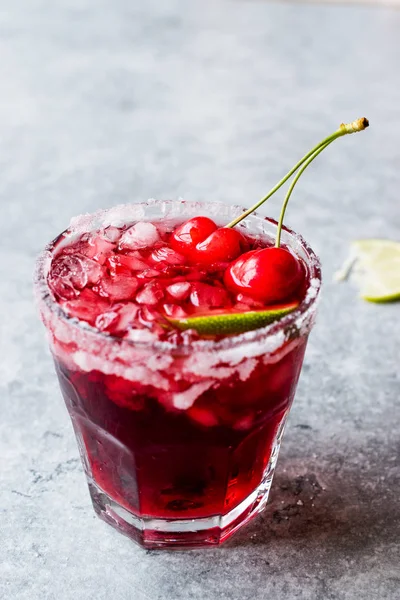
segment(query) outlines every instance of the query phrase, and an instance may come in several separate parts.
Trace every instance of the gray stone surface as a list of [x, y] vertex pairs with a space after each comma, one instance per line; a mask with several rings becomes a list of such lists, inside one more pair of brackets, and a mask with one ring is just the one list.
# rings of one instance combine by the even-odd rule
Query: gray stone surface
[[[330, 283], [353, 238], [367, 236], [399, 238], [400, 132], [400, 12], [363, 7], [273, 4], [260, 1], [110, 0], [16, 0], [4, 4], [0, 13], [0, 146], [1, 416], [0, 423], [1, 491], [0, 597], [5, 600], [245, 600], [282, 599], [379, 600], [400, 598], [399, 338], [400, 305], [373, 306], [358, 300], [354, 288]], [[291, 202], [286, 222], [303, 233], [322, 257], [325, 285], [318, 323], [311, 338], [267, 511], [221, 549], [180, 553], [144, 552], [93, 516], [71, 428], [32, 301], [31, 276], [36, 253], [78, 213], [128, 200], [182, 196], [249, 204], [261, 196], [310, 145], [343, 121], [366, 114], [372, 122], [369, 132], [339, 141], [310, 169]], [[276, 198], [265, 211], [275, 216], [280, 201]]]

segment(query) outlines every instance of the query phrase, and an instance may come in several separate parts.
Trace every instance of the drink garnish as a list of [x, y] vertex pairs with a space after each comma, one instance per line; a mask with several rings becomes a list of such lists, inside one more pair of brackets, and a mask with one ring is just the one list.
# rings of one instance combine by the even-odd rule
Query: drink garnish
[[[176, 226], [173, 230], [164, 224], [144, 221], [87, 232], [69, 246], [64, 245], [54, 258], [48, 278], [49, 285], [61, 307], [71, 317], [81, 319], [107, 334], [132, 338], [132, 331], [142, 330], [163, 340], [181, 335], [174, 329], [189, 330], [185, 335], [229, 335], [260, 327], [280, 318], [295, 308], [306, 295], [309, 273], [303, 261], [291, 248], [281, 244], [281, 234], [285, 212], [291, 195], [301, 175], [316, 157], [336, 139], [368, 127], [368, 119], [359, 119], [340, 128], [313, 147], [262, 200], [224, 227], [219, 226], [209, 217], [198, 215]], [[254, 236], [235, 226], [277, 191], [296, 172], [283, 203], [275, 240]], [[385, 280], [385, 298], [390, 284]], [[176, 328], [164, 327], [167, 322]], [[383, 296], [378, 292], [374, 297]]]
[[168, 319], [168, 321], [181, 330], [195, 329], [200, 335], [212, 335], [210, 336], [236, 334], [260, 328], [280, 319], [296, 309], [300, 303], [295, 302], [284, 305], [274, 306], [264, 310], [252, 310], [244, 312], [235, 312], [219, 311], [204, 315], [197, 315], [189, 317], [177, 319]]
[[377, 303], [392, 302], [400, 299], [400, 242], [381, 239], [365, 239], [352, 242], [350, 255], [340, 271], [336, 272], [335, 279], [339, 281], [345, 280], [351, 275], [359, 287], [361, 297], [368, 301]]
[[[195, 217], [180, 225], [172, 237], [177, 248], [191, 260], [198, 260], [201, 254], [203, 264], [211, 264], [216, 261], [232, 261], [225, 271], [224, 283], [228, 290], [237, 294], [243, 294], [265, 303], [282, 303], [293, 295], [303, 282], [305, 274], [297, 257], [288, 249], [281, 247], [281, 234], [285, 212], [293, 190], [301, 176], [314, 159], [335, 140], [346, 135], [361, 131], [369, 126], [369, 121], [364, 117], [347, 124], [341, 124], [338, 129], [315, 146], [258, 202], [223, 228], [219, 228], [208, 217]], [[233, 228], [270, 198], [297, 170], [297, 173], [290, 186], [283, 202], [278, 224], [275, 246], [243, 253], [243, 244], [239, 236], [231, 238], [224, 233]], [[226, 315], [213, 314], [212, 319], [212, 329], [228, 328], [230, 333], [238, 333], [244, 329], [244, 319], [229, 318], [229, 325]], [[192, 328], [202, 332], [210, 327], [205, 316], [190, 319]], [[174, 324], [179, 328], [183, 328], [183, 320], [177, 320]], [[238, 329], [234, 329], [236, 322]], [[250, 317], [249, 328], [252, 322]]]

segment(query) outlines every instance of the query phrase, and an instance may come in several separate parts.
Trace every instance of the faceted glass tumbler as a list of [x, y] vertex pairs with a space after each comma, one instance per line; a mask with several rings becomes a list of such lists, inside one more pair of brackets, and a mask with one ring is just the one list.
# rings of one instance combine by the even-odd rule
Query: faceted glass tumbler
[[[48, 246], [38, 261], [35, 285], [41, 316], [47, 330], [61, 389], [75, 432], [95, 511], [102, 519], [145, 548], [185, 548], [220, 544], [262, 510], [267, 502], [286, 419], [294, 396], [309, 334], [314, 322], [321, 278], [319, 260], [300, 236], [286, 229], [281, 241], [293, 249], [308, 267], [310, 284], [306, 297], [297, 309], [279, 321], [257, 330], [215, 341], [211, 340], [194, 341], [180, 346], [164, 342], [115, 338], [67, 316], [55, 300], [46, 282], [51, 260], [63, 246], [83, 233], [103, 227], [143, 221], [161, 222], [165, 226], [199, 215], [211, 216], [218, 224], [225, 224], [240, 214], [243, 209], [222, 204], [179, 201], [151, 201], [141, 204], [121, 206], [74, 219], [70, 228]], [[238, 226], [245, 232], [275, 238], [276, 222], [254, 214]]]

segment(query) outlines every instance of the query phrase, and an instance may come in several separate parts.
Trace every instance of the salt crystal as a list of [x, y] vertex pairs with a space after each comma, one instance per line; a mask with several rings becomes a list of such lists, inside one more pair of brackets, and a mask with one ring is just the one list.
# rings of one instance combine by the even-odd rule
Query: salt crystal
[[144, 205], [138, 204], [119, 205], [103, 211], [99, 211], [98, 217], [100, 218], [103, 226], [121, 227], [127, 224], [138, 221], [143, 218], [145, 214], [145, 209]]
[[310, 281], [309, 287], [308, 287], [306, 296], [305, 300], [308, 301], [315, 298], [317, 296], [319, 288], [320, 288], [320, 280], [316, 278], [312, 278]]

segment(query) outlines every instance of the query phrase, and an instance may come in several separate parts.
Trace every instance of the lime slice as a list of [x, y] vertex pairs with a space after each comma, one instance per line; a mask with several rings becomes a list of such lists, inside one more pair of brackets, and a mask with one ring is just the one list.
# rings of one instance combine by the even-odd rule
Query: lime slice
[[210, 314], [177, 319], [168, 319], [174, 326], [181, 330], [194, 329], [200, 334], [207, 335], [224, 335], [241, 333], [259, 328], [283, 317], [297, 308], [299, 303], [290, 303], [290, 304], [275, 306], [265, 310], [242, 312], [214, 312]]
[[400, 300], [400, 243], [388, 240], [376, 239], [355, 240], [351, 246], [351, 254], [344, 267], [336, 276], [337, 279], [346, 279], [350, 273], [359, 286], [361, 297], [367, 301], [379, 303]]

